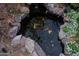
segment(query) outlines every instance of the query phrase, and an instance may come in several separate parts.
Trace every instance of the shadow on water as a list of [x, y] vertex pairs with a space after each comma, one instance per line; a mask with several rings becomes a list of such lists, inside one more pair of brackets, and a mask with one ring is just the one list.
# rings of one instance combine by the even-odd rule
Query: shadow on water
[[[64, 53], [64, 46], [60, 40], [59, 40], [58, 36], [60, 28], [60, 25], [64, 23], [63, 21], [63, 17], [61, 16], [58, 17], [58, 15], [47, 13], [48, 14], [45, 13], [46, 9], [43, 5], [44, 4], [32, 4], [30, 8], [30, 12], [29, 17], [25, 17], [21, 22], [21, 27], [18, 33], [17, 34], [17, 35], [21, 34], [25, 36], [29, 36], [33, 38], [41, 47], [46, 54], [47, 55], [53, 56], [57, 56], [61, 53]], [[39, 17], [43, 16], [41, 17], [46, 17], [44, 21], [43, 22], [44, 27], [41, 29], [36, 29], [34, 30], [31, 26], [30, 24], [28, 27], [28, 23], [29, 25], [31, 21], [34, 22], [35, 21], [34, 18], [39, 16]], [[51, 33], [51, 34], [48, 33], [48, 29], [46, 30], [45, 30], [48, 26], [49, 30], [53, 31]], [[30, 34], [30, 35], [27, 34], [31, 33]]]

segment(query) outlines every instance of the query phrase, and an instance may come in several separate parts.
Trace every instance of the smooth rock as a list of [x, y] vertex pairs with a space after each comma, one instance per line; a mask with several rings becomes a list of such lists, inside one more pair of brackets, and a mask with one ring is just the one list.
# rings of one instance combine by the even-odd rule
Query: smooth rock
[[38, 54], [34, 51], [32, 54], [32, 56], [38, 56]]
[[22, 35], [17, 35], [19, 36], [14, 37], [11, 43], [12, 46], [15, 47], [19, 44], [20, 44], [20, 41], [22, 37]]
[[23, 36], [22, 37], [20, 41], [20, 44], [23, 46], [25, 46], [25, 43], [27, 38]]
[[62, 29], [60, 29], [59, 35], [59, 39], [63, 39], [67, 37], [66, 36]]
[[34, 50], [34, 43], [35, 43], [32, 39], [28, 37], [27, 39], [26, 37], [25, 46], [26, 50], [30, 53], [32, 53]]
[[66, 56], [62, 53], [61, 52], [59, 56]]
[[26, 52], [26, 50], [24, 46], [23, 48], [22, 46], [21, 51]]
[[25, 47], [28, 52], [32, 54], [32, 56], [37, 56], [40, 55], [38, 56], [44, 55], [45, 55], [45, 54], [41, 48], [35, 41], [28, 37], [29, 38], [27, 38], [23, 36], [22, 37], [20, 41], [22, 46], [23, 45], [25, 44]]
[[36, 43], [35, 44], [35, 49], [36, 53], [40, 56], [46, 56], [46, 55], [40, 46]]

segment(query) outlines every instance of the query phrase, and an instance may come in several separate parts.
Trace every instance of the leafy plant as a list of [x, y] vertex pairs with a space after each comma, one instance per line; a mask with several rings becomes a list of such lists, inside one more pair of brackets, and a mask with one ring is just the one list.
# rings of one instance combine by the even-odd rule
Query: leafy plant
[[8, 12], [12, 14], [17, 14], [19, 12], [14, 8], [10, 8], [9, 7]]
[[78, 47], [79, 43], [79, 32], [78, 34], [79, 30], [79, 12], [73, 10], [69, 11], [71, 12], [65, 13], [65, 16], [68, 16], [70, 18], [68, 23], [67, 23], [63, 29], [63, 31], [68, 35], [66, 36], [74, 37], [72, 36], [76, 37], [75, 41], [77, 41], [75, 43], [73, 42], [68, 43], [67, 45], [67, 49], [70, 55], [79, 55], [79, 45]]
[[79, 18], [79, 13], [73, 10], [70, 11], [72, 12], [65, 13], [65, 16], [68, 16], [70, 18], [68, 23], [67, 23], [63, 29], [64, 32], [69, 36], [75, 36], [77, 33], [78, 23], [77, 22], [77, 18]]
[[79, 8], [79, 3], [72, 3], [71, 2], [70, 7], [75, 9]]
[[71, 55], [78, 53], [79, 53], [79, 48], [76, 43], [69, 43], [68, 46], [69, 49], [67, 50], [69, 51]]
[[63, 30], [66, 34], [69, 30], [66, 26], [65, 26]]

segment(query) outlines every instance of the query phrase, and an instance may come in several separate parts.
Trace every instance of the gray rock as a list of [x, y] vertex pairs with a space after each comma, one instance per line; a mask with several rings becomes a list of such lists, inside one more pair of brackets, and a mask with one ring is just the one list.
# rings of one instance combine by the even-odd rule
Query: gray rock
[[6, 47], [1, 43], [0, 44], [0, 54], [2, 52], [2, 48]]
[[26, 52], [25, 46], [24, 48], [23, 46], [20, 50], [24, 52]]
[[17, 23], [21, 22], [21, 13], [19, 16], [18, 14], [15, 18], [16, 23]]
[[18, 22], [19, 23], [16, 22], [11, 25], [13, 26], [18, 26], [20, 29], [20, 23]]
[[25, 43], [27, 38], [23, 36], [22, 37], [20, 41], [20, 44], [23, 46], [25, 46]]
[[29, 13], [30, 12], [28, 7], [21, 7], [20, 11], [23, 13], [18, 15], [15, 17], [16, 24], [17, 23], [21, 22], [22, 19], [26, 17]]
[[25, 46], [26, 50], [30, 53], [32, 53], [34, 50], [34, 45], [35, 47], [34, 43], [35, 43], [32, 39], [28, 37], [27, 39], [26, 37]]
[[62, 29], [60, 29], [59, 35], [59, 39], [63, 39], [67, 37], [66, 36]]
[[19, 36], [14, 37], [11, 43], [11, 46], [16, 47], [19, 43], [20, 45], [20, 41], [22, 37], [22, 35], [17, 35]]
[[23, 36], [21, 39], [21, 45], [24, 45], [25, 42], [25, 47], [28, 52], [33, 56], [39, 56], [37, 55], [41, 56], [45, 56], [45, 54], [39, 45], [33, 40], [29, 37], [27, 38]]
[[38, 56], [38, 55], [35, 50], [32, 54], [32, 56]]
[[27, 15], [30, 11], [28, 7], [21, 7], [20, 11], [23, 13], [27, 13]]
[[19, 26], [16, 26], [12, 27], [9, 31], [9, 36], [12, 38], [14, 38], [19, 30], [21, 28]]
[[0, 56], [11, 56], [11, 54], [9, 53], [0, 53]]
[[59, 56], [66, 56], [62, 53], [61, 52]]
[[23, 13], [22, 15], [21, 13], [21, 20], [25, 18], [25, 17], [29, 15], [27, 13]]
[[15, 21], [18, 23], [20, 23], [24, 17], [25, 18], [28, 14], [29, 13], [24, 13], [20, 14], [15, 17]]
[[36, 43], [35, 44], [35, 49], [36, 53], [40, 56], [46, 56], [46, 55], [40, 46]]
[[55, 3], [49, 3], [51, 4], [47, 3], [45, 5], [49, 12], [52, 13], [62, 16], [63, 16], [64, 10], [66, 8], [63, 8], [61, 9], [60, 5]]

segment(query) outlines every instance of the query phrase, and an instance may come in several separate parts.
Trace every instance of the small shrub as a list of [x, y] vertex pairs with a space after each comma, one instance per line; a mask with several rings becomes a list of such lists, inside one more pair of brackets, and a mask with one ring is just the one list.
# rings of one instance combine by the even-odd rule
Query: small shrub
[[65, 16], [68, 16], [70, 18], [68, 23], [67, 23], [63, 29], [64, 32], [69, 36], [75, 36], [77, 33], [78, 23], [77, 22], [77, 18], [79, 18], [79, 13], [73, 10], [71, 10], [71, 12], [66, 13]]
[[71, 55], [73, 55], [79, 53], [79, 48], [76, 43], [68, 43], [68, 47], [69, 49], [68, 50]]

